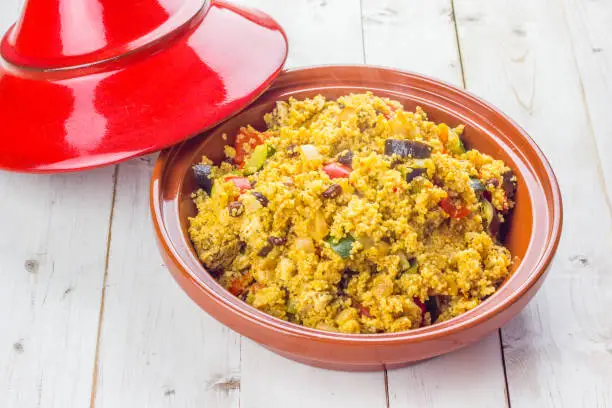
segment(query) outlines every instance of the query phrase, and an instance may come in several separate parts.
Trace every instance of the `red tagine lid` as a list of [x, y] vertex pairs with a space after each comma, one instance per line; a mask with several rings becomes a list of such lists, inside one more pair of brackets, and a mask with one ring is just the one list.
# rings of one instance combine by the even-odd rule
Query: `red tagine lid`
[[114, 163], [158, 150], [185, 140], [222, 121], [244, 108], [265, 91], [280, 72], [287, 55], [287, 39], [281, 27], [266, 14], [215, 0], [27, 0], [20, 19], [7, 32], [0, 45], [0, 169], [44, 173], [82, 170]]

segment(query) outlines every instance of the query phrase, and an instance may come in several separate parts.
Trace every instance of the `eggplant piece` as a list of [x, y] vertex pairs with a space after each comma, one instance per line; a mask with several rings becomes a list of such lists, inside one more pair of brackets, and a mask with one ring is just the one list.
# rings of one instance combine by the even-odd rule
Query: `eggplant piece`
[[441, 302], [439, 296], [431, 296], [424, 303], [426, 311], [430, 313], [431, 323], [435, 323], [439, 316], [441, 312]]
[[517, 186], [516, 182], [516, 178], [514, 173], [511, 169], [502, 174], [502, 187], [504, 191], [507, 198], [513, 200], [515, 195]]
[[418, 177], [427, 175], [427, 169], [423, 168], [410, 168], [408, 169], [412, 171], [407, 172], [405, 178], [407, 183], [409, 183], [413, 180]]
[[486, 189], [485, 185], [483, 184], [481, 180], [475, 177], [470, 177], [470, 185], [474, 192], [478, 195], [482, 194]]
[[432, 147], [425, 143], [416, 141], [407, 140], [387, 139], [385, 142], [384, 154], [388, 156], [397, 155], [403, 158], [413, 158], [422, 159], [429, 158], [431, 155]]
[[348, 150], [347, 150], [338, 155], [337, 160], [340, 163], [352, 168], [352, 164], [354, 155], [352, 151]]
[[485, 199], [482, 202], [482, 214], [486, 230], [487, 230], [492, 237], [497, 237], [500, 227], [500, 221], [497, 212], [492, 203]]
[[202, 188], [210, 197], [213, 184], [213, 180], [211, 175], [212, 171], [212, 166], [203, 164], [199, 164], [192, 167], [194, 176], [199, 187]]
[[352, 277], [358, 274], [358, 272], [352, 270], [347, 268], [348, 269], [343, 270], [341, 279], [340, 280], [338, 284], [338, 293], [346, 295], [349, 282]]

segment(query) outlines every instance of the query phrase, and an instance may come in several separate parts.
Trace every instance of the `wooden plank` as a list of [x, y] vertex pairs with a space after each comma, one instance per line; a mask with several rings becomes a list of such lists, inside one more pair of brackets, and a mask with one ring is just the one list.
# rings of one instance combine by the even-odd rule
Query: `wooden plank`
[[611, 33], [612, 21], [612, 3], [580, 0], [564, 0], [565, 17], [569, 27], [576, 65], [579, 70], [586, 103], [596, 145], [599, 155], [599, 162], [607, 187], [606, 192], [608, 204], [612, 211], [612, 152], [612, 127], [609, 123], [609, 116], [612, 111], [612, 37]]
[[594, 131], [585, 107], [583, 90], [565, 18], [576, 10], [564, 10], [561, 2], [521, 0], [510, 2], [499, 0], [484, 2], [476, 0], [455, 0], [467, 84], [472, 90], [493, 102], [527, 129], [548, 156], [558, 176], [564, 200], [564, 233], [555, 261], [543, 289], [527, 309], [503, 329], [503, 334], [511, 407], [600, 407], [612, 405], [612, 322], [608, 315], [612, 306], [611, 241], [612, 216], [606, 195]]
[[6, 193], [0, 205], [0, 315], [0, 407], [83, 407], [89, 404], [97, 336], [98, 321], [107, 243], [109, 217], [113, 190], [113, 168], [109, 168], [75, 175], [61, 175], [53, 176], [0, 173], [0, 190]]
[[462, 78], [460, 61], [452, 16], [451, 0], [431, 0], [427, 1], [411, 0], [363, 0], [363, 22], [365, 53], [365, 59], [367, 64], [382, 65], [412, 71], [435, 77], [452, 83], [462, 87]]
[[[387, 65], [436, 77], [462, 87], [461, 66], [452, 15], [452, 5], [449, 0], [421, 1], [386, 0], [382, 1], [364, 0], [363, 5], [366, 63], [378, 65]], [[478, 343], [457, 352], [401, 369], [388, 372], [390, 407], [416, 406], [421, 407], [455, 406], [478, 407], [505, 406], [505, 385], [499, 334], [495, 333]]]
[[103, 320], [100, 337], [98, 373], [95, 396], [95, 407], [200, 407], [204, 406], [237, 407], [240, 383], [240, 337], [215, 321], [195, 305], [174, 282], [158, 255], [148, 209], [148, 184], [155, 157], [150, 156], [121, 164], [118, 173], [116, 199], [113, 221]]
[[293, 0], [289, 2], [274, 0], [237, 0], [236, 3], [263, 10], [276, 19], [287, 33], [289, 40], [289, 55], [285, 66], [290, 68], [302, 66], [330, 64], [357, 64], [363, 62], [363, 49], [359, 0]]
[[[241, 408], [285, 407], [355, 407], [359, 406], [384, 407], [386, 399], [383, 373], [351, 373], [322, 370], [292, 362], [276, 355], [247, 339], [242, 340], [242, 387], [240, 401]], [[296, 0], [291, 2], [291, 7], [274, 0], [244, 0], [240, 2], [267, 11], [284, 27], [289, 38], [290, 54], [287, 67], [310, 65], [363, 63], [363, 58], [360, 5], [358, 0]]]
[[[113, 167], [74, 175], [41, 176], [0, 173], [0, 190], [5, 193], [0, 205], [0, 388], [0, 407], [83, 407], [89, 405], [106, 250], [108, 225], [113, 189]], [[6, 0], [0, 3], [0, 32], [4, 32], [16, 19], [22, 0]]]

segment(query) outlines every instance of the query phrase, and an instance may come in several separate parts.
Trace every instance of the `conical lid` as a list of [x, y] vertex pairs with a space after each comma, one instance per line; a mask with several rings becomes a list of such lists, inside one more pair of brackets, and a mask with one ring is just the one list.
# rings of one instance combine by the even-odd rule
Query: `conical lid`
[[287, 40], [280, 26], [265, 14], [219, 1], [187, 0], [28, 0], [25, 5], [20, 20], [7, 32], [0, 46], [0, 169], [27, 172], [50, 172], [73, 171], [111, 164], [173, 145], [218, 123], [247, 106], [263, 92], [280, 72], [287, 55]]

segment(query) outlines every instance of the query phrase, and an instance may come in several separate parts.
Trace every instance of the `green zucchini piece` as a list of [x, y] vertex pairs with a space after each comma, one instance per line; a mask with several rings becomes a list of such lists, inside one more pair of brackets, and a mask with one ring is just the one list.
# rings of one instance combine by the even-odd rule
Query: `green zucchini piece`
[[479, 179], [475, 177], [470, 177], [470, 185], [476, 194], [480, 194], [485, 191], [486, 191], [486, 187], [485, 186], [480, 179]]
[[414, 274], [418, 273], [418, 263], [416, 259], [414, 258], [409, 261], [410, 265], [411, 266], [407, 269], [406, 273], [410, 274]]
[[255, 147], [252, 153], [245, 163], [244, 170], [244, 175], [250, 175], [256, 172], [262, 168], [265, 162], [268, 157], [268, 147], [266, 144], [262, 144]]
[[460, 155], [466, 152], [466, 149], [460, 137], [458, 136], [454, 139], [448, 144], [448, 148], [453, 154]]
[[337, 241], [334, 237], [329, 236], [326, 241], [330, 246], [332, 250], [338, 254], [341, 258], [345, 259], [350, 257], [351, 251], [355, 240], [352, 236], [348, 235], [349, 236], [344, 237]]
[[495, 215], [495, 210], [492, 204], [487, 200], [483, 200], [481, 204], [482, 205], [483, 219], [484, 219], [486, 228], [490, 227], [493, 221], [493, 219]]
[[266, 144], [267, 148], [267, 158], [268, 158], [274, 155], [276, 152], [277, 151], [275, 147], [271, 145]]

